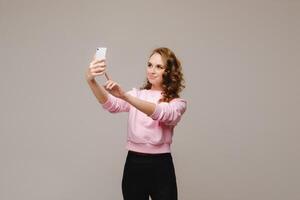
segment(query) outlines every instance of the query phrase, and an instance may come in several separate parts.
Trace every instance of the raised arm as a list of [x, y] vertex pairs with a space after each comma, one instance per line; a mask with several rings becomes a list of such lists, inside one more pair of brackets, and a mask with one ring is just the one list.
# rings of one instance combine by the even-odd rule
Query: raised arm
[[153, 119], [153, 120], [157, 120], [162, 122], [168, 125], [176, 125], [180, 120], [183, 113], [185, 112], [186, 108], [186, 102], [185, 100], [180, 98], [176, 98], [169, 102], [162, 102], [157, 104], [140, 99], [139, 98], [134, 96], [130, 93], [129, 92], [125, 93], [119, 84], [111, 80], [109, 80], [106, 85], [105, 87], [108, 92], [117, 98], [119, 98], [125, 102], [132, 105], [133, 106]]
[[187, 104], [185, 100], [180, 98], [173, 99], [170, 103], [164, 102], [156, 104], [143, 100], [142, 100], [129, 94], [125, 94], [123, 98], [126, 101], [135, 107], [139, 110], [146, 114], [154, 120], [157, 120], [163, 122], [164, 124], [171, 125], [175, 125], [180, 121], [181, 117], [186, 110], [186, 106]]
[[142, 112], [149, 116], [149, 115], [153, 114], [156, 107], [156, 104], [154, 103], [143, 100], [142, 100], [127, 93], [127, 94], [124, 95], [123, 100], [127, 101], [127, 102], [135, 107]]
[[94, 95], [101, 104], [102, 104], [107, 101], [108, 97], [108, 93], [103, 86], [97, 84], [97, 82], [95, 79], [96, 76], [100, 76], [104, 74], [106, 65], [105, 63], [105, 59], [101, 60], [98, 60], [94, 59], [90, 64], [87, 71], [86, 72], [85, 77], [88, 83], [88, 84]]
[[104, 88], [104, 87], [98, 84], [97, 84], [96, 80], [92, 79], [94, 80], [89, 80], [87, 81], [89, 86], [92, 91], [94, 95], [101, 104], [103, 104], [107, 101], [108, 97], [108, 93]]

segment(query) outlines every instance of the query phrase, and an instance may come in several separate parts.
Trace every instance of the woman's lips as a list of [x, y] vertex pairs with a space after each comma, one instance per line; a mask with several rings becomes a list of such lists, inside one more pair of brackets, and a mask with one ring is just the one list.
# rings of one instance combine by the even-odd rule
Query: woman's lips
[[152, 76], [148, 76], [148, 78], [153, 79], [157, 77]]

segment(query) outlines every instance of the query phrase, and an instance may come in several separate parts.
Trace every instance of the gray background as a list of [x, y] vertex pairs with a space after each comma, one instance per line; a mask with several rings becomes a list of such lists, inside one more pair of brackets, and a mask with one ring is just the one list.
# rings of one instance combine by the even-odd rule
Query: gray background
[[[121, 180], [126, 154], [126, 113], [111, 114], [103, 110], [86, 83], [84, 74], [97, 46], [104, 46], [108, 48], [107, 56], [108, 72], [114, 80], [120, 83], [125, 90], [140, 86], [144, 80], [147, 59], [153, 48], [164, 46], [171, 48], [182, 62], [187, 86], [182, 95], [188, 102], [188, 108], [182, 120], [176, 128], [172, 150], [177, 175], [179, 198], [185, 200], [288, 200], [300, 199], [299, 189], [300, 181], [299, 137], [300, 129], [300, 97], [299, 32], [300, 2], [295, 0], [279, 1], [146, 1], [32, 1], [0, 0], [0, 50], [1, 60], [0, 83], [1, 94], [0, 115], [0, 200], [38, 200], [121, 199]], [[102, 76], [96, 79], [101, 85], [106, 81]]]

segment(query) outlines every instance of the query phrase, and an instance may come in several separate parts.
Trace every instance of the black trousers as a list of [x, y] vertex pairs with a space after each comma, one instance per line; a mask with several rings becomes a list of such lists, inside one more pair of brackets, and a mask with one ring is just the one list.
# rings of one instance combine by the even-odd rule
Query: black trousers
[[154, 154], [140, 154], [132, 151], [128, 151], [124, 168], [122, 182], [122, 192], [124, 200], [149, 200], [150, 195], [152, 200], [177, 200], [177, 185], [176, 180], [175, 171], [172, 158], [171, 153]]

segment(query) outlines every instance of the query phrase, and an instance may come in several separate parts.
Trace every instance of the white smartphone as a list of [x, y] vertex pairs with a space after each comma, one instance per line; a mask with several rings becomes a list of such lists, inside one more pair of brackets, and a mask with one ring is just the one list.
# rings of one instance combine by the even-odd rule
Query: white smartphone
[[[106, 59], [106, 54], [107, 48], [105, 47], [99, 47], [96, 49], [96, 53], [95, 55], [96, 59], [103, 60], [101, 59]], [[107, 80], [110, 80], [110, 78], [107, 74], [106, 72], [105, 75], [105, 76]]]
[[106, 54], [107, 48], [105, 47], [98, 47], [96, 51], [96, 59], [100, 59], [98, 60], [105, 59], [106, 58]]

